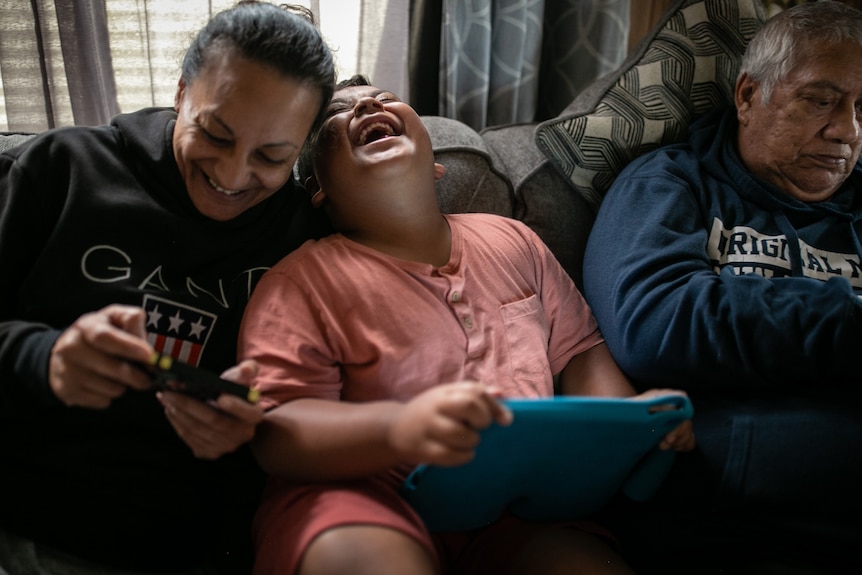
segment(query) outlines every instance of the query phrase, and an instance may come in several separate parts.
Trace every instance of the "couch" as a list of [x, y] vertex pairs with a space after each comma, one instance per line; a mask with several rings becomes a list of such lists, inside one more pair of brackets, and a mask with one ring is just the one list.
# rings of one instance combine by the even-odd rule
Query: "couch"
[[[440, 205], [444, 212], [489, 212], [519, 219], [530, 225], [547, 244], [579, 287], [582, 283], [582, 256], [594, 217], [604, 195], [616, 175], [632, 158], [656, 147], [682, 139], [690, 120], [709, 109], [731, 103], [737, 68], [745, 46], [766, 18], [761, 0], [677, 0], [617, 70], [598, 79], [556, 117], [542, 122], [489, 127], [479, 132], [453, 119], [424, 115], [437, 160], [447, 168], [447, 175], [437, 183]], [[668, 565], [655, 565], [642, 570], [651, 573], [735, 573], [721, 565], [721, 554], [734, 549], [716, 547], [700, 564], [673, 569]], [[750, 573], [803, 574], [836, 573], [790, 560], [757, 564], [743, 572]], [[29, 135], [8, 133], [0, 136], [0, 151], [24, 141]]]
[[[737, 72], [746, 44], [767, 18], [762, 0], [676, 0], [620, 67], [585, 89], [556, 117], [541, 122], [489, 127], [478, 133], [451, 119], [425, 116], [438, 162], [447, 167], [448, 175], [438, 182], [438, 193], [443, 211], [488, 211], [523, 220], [541, 236], [578, 285], [582, 286], [582, 256], [593, 220], [607, 190], [620, 170], [637, 155], [684, 138], [690, 121], [706, 111], [731, 104]], [[611, 505], [605, 520], [613, 527], [641, 573], [693, 575], [732, 574], [816, 575], [862, 573], [862, 531], [858, 526], [834, 522], [830, 516], [811, 514], [800, 520], [794, 509], [774, 509], [775, 501], [787, 501], [780, 485], [740, 485], [738, 492], [728, 491], [724, 483], [728, 477], [742, 481], [745, 471], [724, 468], [720, 446], [705, 435], [700, 438], [703, 449], [677, 459], [677, 467], [650, 507], [619, 501]], [[735, 404], [723, 410], [700, 411], [701, 420], [724, 435], [734, 432], [734, 418], [771, 417], [780, 422], [783, 407], [747, 405], [738, 410]], [[758, 465], [793, 470], [794, 453], [759, 454]], [[663, 527], [676, 524], [675, 529], [653, 529], [657, 515], [664, 515]], [[674, 491], [688, 491], [688, 501], [674, 496]], [[787, 414], [810, 407], [796, 405], [787, 407]], [[810, 443], [829, 439], [805, 437]], [[815, 416], [831, 417], [826, 409]], [[697, 430], [698, 401], [694, 401]]]
[[681, 140], [691, 119], [713, 108], [731, 103], [738, 65], [748, 40], [766, 19], [761, 0], [676, 0], [618, 69], [594, 82], [556, 117], [542, 122], [487, 127], [479, 133], [455, 120], [433, 116], [424, 116], [438, 161], [447, 167], [447, 176], [438, 182], [438, 195], [444, 212], [477, 211], [496, 213], [519, 219], [531, 226], [548, 245], [579, 286], [581, 282], [581, 259], [590, 228], [603, 196], [618, 172], [633, 158], [656, 147]]

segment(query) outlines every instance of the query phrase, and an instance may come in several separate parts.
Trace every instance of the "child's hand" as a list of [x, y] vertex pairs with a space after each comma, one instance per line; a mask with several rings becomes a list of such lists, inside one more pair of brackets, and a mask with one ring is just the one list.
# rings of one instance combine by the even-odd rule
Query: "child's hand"
[[696, 445], [696, 441], [691, 420], [686, 420], [665, 436], [659, 444], [659, 448], [663, 450], [688, 451], [693, 450]]
[[[686, 420], [681, 423], [664, 437], [659, 444], [659, 448], [663, 450], [688, 451], [693, 450], [696, 445], [696, 441], [691, 420]], [[635, 396], [631, 399], [640, 400], [648, 400], [667, 395], [678, 395], [685, 396], [686, 394], [680, 390], [666, 389], [650, 389], [645, 392]], [[664, 409], [674, 409], [671, 405], [666, 406], [660, 405], [656, 405], [652, 411], [660, 411]]]
[[390, 428], [389, 439], [391, 444], [408, 462], [455, 466], [471, 461], [479, 441], [479, 432], [493, 423], [508, 425], [512, 420], [512, 413], [497, 400], [499, 395], [495, 389], [473, 382], [459, 382], [437, 386], [415, 397], [404, 406]]

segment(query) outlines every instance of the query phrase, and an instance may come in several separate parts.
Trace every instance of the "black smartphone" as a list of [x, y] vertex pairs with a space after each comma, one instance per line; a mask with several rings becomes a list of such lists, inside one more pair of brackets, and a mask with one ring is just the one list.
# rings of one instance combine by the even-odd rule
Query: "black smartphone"
[[151, 357], [147, 365], [147, 371], [151, 375], [154, 387], [158, 389], [180, 392], [204, 400], [213, 400], [223, 393], [231, 394], [246, 400], [251, 403], [256, 403], [259, 397], [259, 391], [255, 389], [224, 379], [204, 369], [185, 363], [163, 354], [156, 352]]

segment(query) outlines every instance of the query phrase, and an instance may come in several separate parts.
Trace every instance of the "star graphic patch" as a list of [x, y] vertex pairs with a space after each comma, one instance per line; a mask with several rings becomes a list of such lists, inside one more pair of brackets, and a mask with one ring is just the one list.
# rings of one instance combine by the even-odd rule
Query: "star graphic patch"
[[214, 314], [152, 295], [146, 295], [144, 299], [144, 308], [147, 314], [146, 328], [148, 333], [148, 341], [158, 352], [196, 367], [217, 318]]

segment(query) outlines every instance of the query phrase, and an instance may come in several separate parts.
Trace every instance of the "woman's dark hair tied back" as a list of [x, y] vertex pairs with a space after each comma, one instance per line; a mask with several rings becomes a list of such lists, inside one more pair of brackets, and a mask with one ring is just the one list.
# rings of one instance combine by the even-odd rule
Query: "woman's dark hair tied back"
[[192, 83], [206, 63], [207, 58], [214, 49], [234, 49], [243, 57], [273, 68], [283, 75], [319, 89], [321, 94], [321, 108], [312, 129], [317, 128], [322, 120], [323, 110], [332, 97], [335, 81], [335, 70], [332, 54], [314, 23], [314, 17], [310, 10], [302, 6], [287, 4], [276, 5], [268, 2], [256, 0], [242, 0], [233, 7], [216, 14], [195, 37], [184, 57], [181, 74], [186, 84]]

